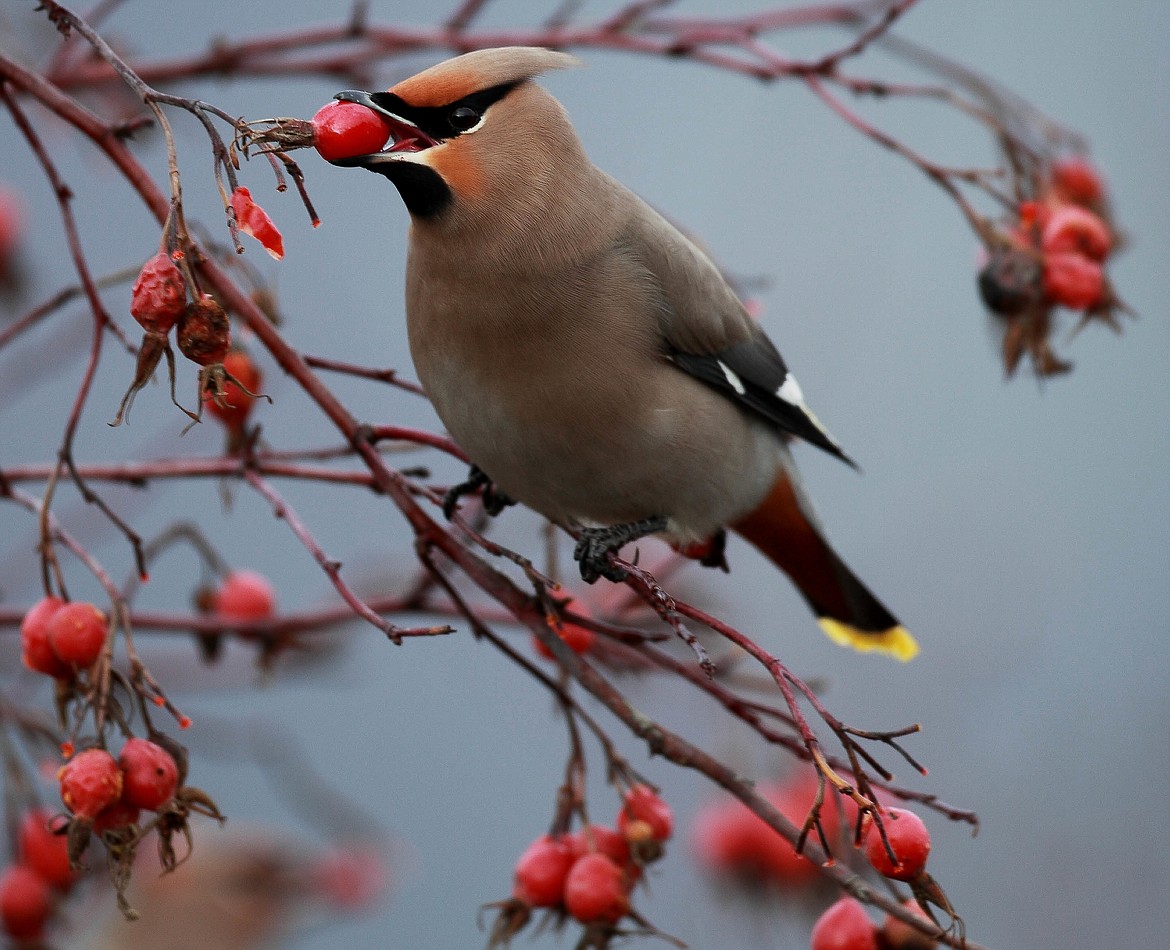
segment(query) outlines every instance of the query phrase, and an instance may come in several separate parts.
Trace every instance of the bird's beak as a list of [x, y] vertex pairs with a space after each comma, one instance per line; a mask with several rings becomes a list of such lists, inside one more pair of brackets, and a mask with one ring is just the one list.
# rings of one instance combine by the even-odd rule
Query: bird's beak
[[388, 145], [379, 152], [332, 160], [332, 164], [343, 167], [362, 167], [370, 169], [387, 162], [402, 161], [410, 155], [439, 144], [410, 121], [388, 109], [378, 101], [379, 94], [356, 90], [346, 90], [333, 95], [335, 100], [359, 104], [377, 113], [390, 129], [390, 139]]

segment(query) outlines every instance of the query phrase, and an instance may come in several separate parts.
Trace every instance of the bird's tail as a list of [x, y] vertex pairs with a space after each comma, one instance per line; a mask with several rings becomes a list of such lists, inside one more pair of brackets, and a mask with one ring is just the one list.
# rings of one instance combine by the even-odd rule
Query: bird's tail
[[814, 612], [823, 631], [835, 642], [862, 651], [881, 651], [904, 661], [914, 658], [919, 648], [913, 637], [857, 577], [834, 551], [824, 536], [808, 501], [785, 469], [781, 468], [779, 476], [768, 495], [758, 507], [731, 527], [759, 550], [790, 577]]

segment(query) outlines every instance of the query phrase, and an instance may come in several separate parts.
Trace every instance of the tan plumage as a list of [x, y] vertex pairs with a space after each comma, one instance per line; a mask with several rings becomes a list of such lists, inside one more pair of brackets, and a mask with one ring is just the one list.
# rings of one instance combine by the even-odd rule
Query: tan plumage
[[[584, 528], [641, 523], [633, 537], [652, 527], [674, 541], [700, 541], [731, 525], [791, 575], [833, 639], [909, 659], [917, 649], [912, 638], [831, 551], [799, 486], [785, 442], [797, 435], [849, 461], [808, 409], [782, 359], [707, 256], [656, 211], [589, 161], [562, 106], [530, 78], [541, 72], [577, 64], [573, 56], [541, 49], [514, 48], [475, 52], [441, 63], [380, 94], [348, 92], [338, 96], [380, 110], [392, 123], [395, 141], [387, 151], [343, 162], [383, 174], [397, 186], [412, 215], [407, 273], [407, 320], [411, 351], [420, 377], [445, 426], [496, 488], [558, 522]], [[587, 552], [582, 555], [582, 575], [608, 570]]]

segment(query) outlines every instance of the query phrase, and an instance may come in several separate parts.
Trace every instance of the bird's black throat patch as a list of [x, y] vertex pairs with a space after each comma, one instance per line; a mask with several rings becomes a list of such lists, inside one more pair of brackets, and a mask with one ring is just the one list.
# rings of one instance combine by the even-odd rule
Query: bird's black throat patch
[[436, 216], [448, 207], [453, 201], [452, 191], [440, 174], [426, 165], [405, 161], [385, 161], [364, 165], [368, 170], [387, 177], [396, 187], [407, 209], [413, 216], [427, 218]]

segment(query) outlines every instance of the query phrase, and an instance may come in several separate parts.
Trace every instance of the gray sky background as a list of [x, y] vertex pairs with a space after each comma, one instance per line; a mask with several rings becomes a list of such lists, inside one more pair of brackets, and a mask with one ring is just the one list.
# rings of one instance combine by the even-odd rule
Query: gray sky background
[[[852, 133], [798, 84], [766, 85], [692, 65], [582, 50], [589, 69], [549, 76], [544, 83], [567, 105], [594, 160], [698, 235], [735, 274], [767, 276], [763, 319], [819, 415], [865, 469], [862, 477], [806, 448], [797, 457], [838, 549], [918, 636], [924, 651], [909, 667], [840, 651], [818, 633], [789, 584], [737, 544], [730, 576], [688, 573], [687, 592], [779, 653], [799, 675], [827, 678], [829, 708], [855, 725], [879, 729], [921, 722], [925, 732], [908, 743], [932, 774], [898, 778], [981, 814], [979, 837], [931, 815], [932, 870], [966, 920], [971, 937], [994, 948], [1163, 948], [1170, 925], [1170, 836], [1163, 812], [1170, 777], [1168, 395], [1170, 265], [1170, 8], [1161, 0], [923, 2], [904, 20], [903, 33], [988, 73], [1089, 137], [1132, 245], [1111, 267], [1116, 286], [1140, 315], [1119, 337], [1096, 325], [1058, 346], [1077, 363], [1073, 374], [1040, 385], [1026, 374], [1006, 382], [974, 285], [976, 242], [945, 195], [906, 164]], [[476, 907], [507, 894], [514, 857], [546, 824], [565, 755], [563, 732], [540, 688], [465, 634], [391, 649], [373, 630], [352, 625], [337, 664], [308, 672], [284, 671], [259, 690], [244, 650], [231, 651], [223, 668], [191, 677], [192, 647], [150, 643], [152, 668], [168, 682], [193, 684], [180, 697], [195, 719], [193, 781], [215, 792], [234, 821], [279, 820], [312, 837], [257, 768], [217, 751], [217, 738], [268, 721], [295, 730], [316, 766], [384, 822], [408, 852], [397, 893], [385, 911], [300, 935], [295, 948], [476, 947]], [[332, 169], [308, 153], [302, 163], [324, 225], [311, 232], [295, 196], [275, 197], [263, 162], [244, 168], [245, 181], [284, 228], [288, 258], [275, 266], [252, 244], [248, 258], [276, 280], [291, 342], [307, 352], [409, 370], [401, 305], [407, 217], [390, 185], [373, 175]], [[107, 494], [148, 535], [181, 517], [200, 520], [234, 563], [267, 572], [289, 609], [331, 600], [326, 580], [262, 500], [240, 489], [225, 514], [214, 482]], [[36, 334], [45, 364], [0, 351], [0, 465], [50, 459], [78, 373], [89, 317], [75, 306]], [[679, 839], [639, 908], [694, 947], [804, 948], [813, 911], [751, 912], [712, 893]], [[344, 18], [346, 6], [290, 0], [280, 4], [127, 4], [108, 30], [151, 56], [200, 49], [214, 35], [234, 36]], [[387, 505], [358, 492], [330, 496], [282, 483], [329, 553], [345, 562], [364, 589], [394, 589], [411, 566], [406, 530]], [[110, 348], [78, 444], [83, 461], [217, 451], [219, 430], [205, 425], [179, 440], [183, 422], [158, 387], [142, 392], [129, 427], [107, 428], [132, 364]], [[59, 129], [54, 145], [98, 273], [145, 258], [157, 233], [118, 179]], [[34, 223], [28, 246], [36, 301], [72, 278], [50, 192], [10, 124], [3, 125], [0, 178], [28, 192]], [[662, 682], [626, 681], [634, 701], [755, 775], [770, 775], [783, 760], [749, 743], [709, 706]], [[990, 165], [991, 147], [943, 109], [862, 103], [865, 113], [941, 163]], [[340, 85], [314, 80], [184, 86], [234, 114], [310, 116]], [[270, 367], [265, 387], [277, 401], [259, 413], [270, 444], [285, 448], [336, 441], [305, 400]], [[35, 526], [21, 510], [0, 506], [4, 599], [25, 604], [36, 595]], [[209, 160], [194, 123], [177, 116], [188, 212], [218, 226]], [[435, 424], [415, 398], [337, 378], [336, 388], [360, 417], [381, 423]], [[66, 495], [58, 510], [119, 576], [129, 568], [124, 547], [94, 514]], [[686, 819], [710, 794], [708, 787], [624, 744]], [[178, 554], [162, 563], [142, 605], [185, 604], [194, 561]], [[43, 53], [55, 40], [24, 3], [0, 12], [1, 43], [32, 38]], [[439, 6], [373, 0], [374, 20], [431, 23]], [[538, 520], [509, 512], [498, 538], [537, 551]], [[529, 24], [533, 3], [489, 6], [490, 25]], [[792, 37], [791, 53], [824, 49], [841, 38], [828, 33]], [[440, 57], [416, 57], [384, 76], [386, 84]], [[596, 811], [613, 810], [593, 756]], [[138, 149], [158, 169], [166, 167], [157, 140]], [[877, 56], [860, 69], [906, 73]], [[548, 935], [516, 946], [571, 946]]]

